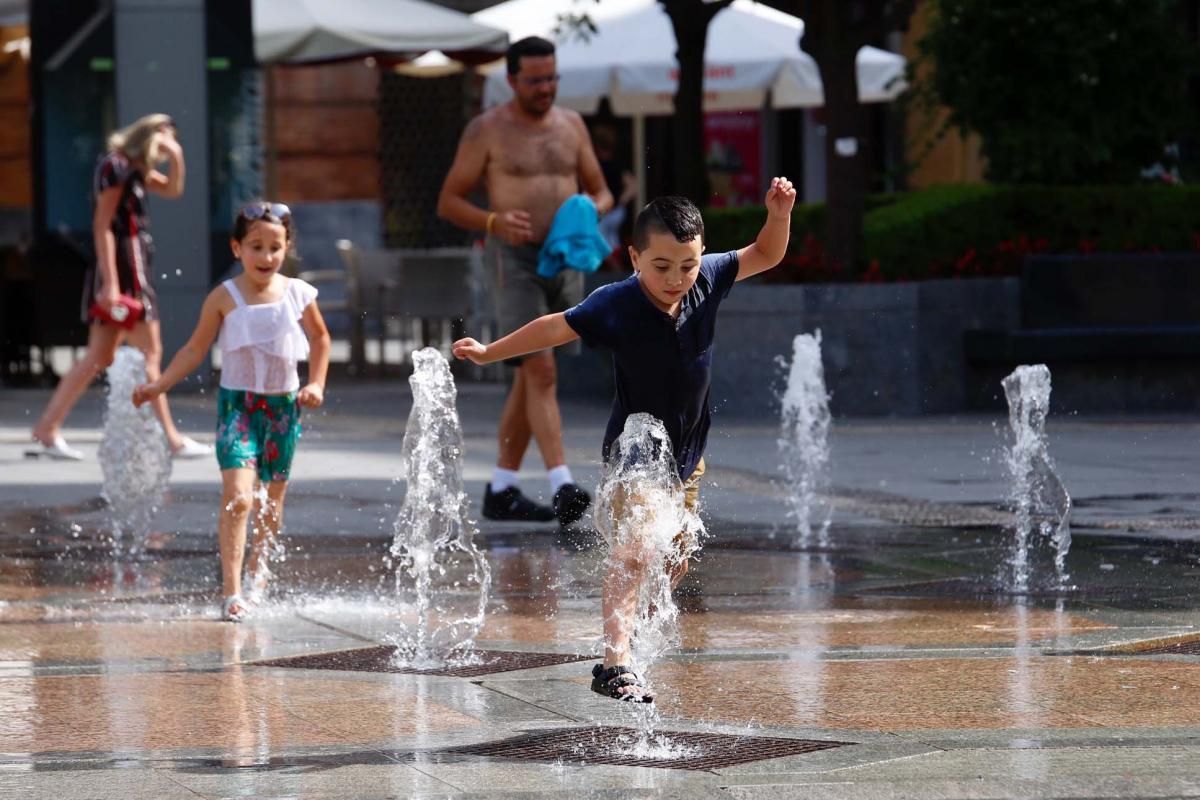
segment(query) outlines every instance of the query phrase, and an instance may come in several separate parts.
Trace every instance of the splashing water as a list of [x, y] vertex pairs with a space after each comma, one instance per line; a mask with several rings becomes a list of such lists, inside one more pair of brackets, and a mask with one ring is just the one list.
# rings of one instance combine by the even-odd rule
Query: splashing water
[[[647, 682], [648, 672], [667, 650], [679, 644], [678, 618], [679, 610], [672, 596], [671, 573], [697, 550], [704, 528], [698, 516], [685, 508], [683, 488], [672, 452], [671, 442], [662, 423], [650, 415], [641, 413], [628, 416], [623, 432], [610, 449], [597, 492], [595, 523], [607, 546], [609, 576], [605, 582], [613, 617], [605, 621], [607, 630], [610, 622], [629, 634], [628, 651], [612, 640], [605, 643], [618, 653], [618, 662], [628, 665]], [[656, 718], [652, 710], [642, 706], [641, 719], [644, 735], [640, 746], [645, 746]], [[637, 597], [631, 606], [622, 604], [616, 596], [624, 589]]]
[[800, 544], [807, 547], [812, 536], [815, 516], [819, 545], [828, 546], [828, 534], [832, 512], [831, 506], [820, 499], [830, 484], [829, 471], [830, 453], [828, 438], [831, 419], [821, 357], [821, 335], [819, 330], [814, 334], [798, 334], [793, 341], [793, 356], [784, 393], [782, 397], [781, 428], [778, 446], [782, 459], [782, 467], [790, 489], [788, 497], [789, 515], [796, 523]]
[[1045, 431], [1051, 388], [1051, 371], [1044, 365], [1019, 367], [1002, 382], [1009, 408], [1009, 420], [1013, 441], [1006, 458], [1010, 479], [1010, 499], [1014, 508], [1014, 544], [1008, 565], [1015, 590], [1028, 589], [1032, 570], [1030, 560], [1032, 534], [1036, 531], [1054, 550], [1053, 562], [1058, 584], [1062, 587], [1068, 578], [1065, 563], [1071, 542], [1069, 523], [1071, 499], [1056, 472], [1048, 451], [1048, 441]]
[[657, 733], [652, 730], [640, 730], [625, 734], [618, 735], [614, 740], [600, 742], [594, 734], [589, 741], [581, 741], [571, 747], [572, 755], [582, 761], [588, 761], [593, 757], [597, 747], [609, 748], [613, 753], [637, 759], [668, 761], [695, 758], [703, 754], [702, 748], [671, 738], [670, 733]]
[[130, 347], [120, 347], [107, 373], [109, 388], [98, 455], [103, 475], [102, 496], [108, 505], [116, 554], [135, 556], [143, 552], [153, 518], [162, 505], [171, 474], [171, 459], [165, 435], [149, 403], [137, 409], [130, 400], [137, 385], [146, 381], [145, 360], [142, 352]]
[[[446, 359], [436, 349], [427, 347], [413, 352], [414, 374], [409, 378], [414, 400], [403, 443], [403, 468], [407, 483], [406, 495], [394, 525], [394, 539], [390, 551], [396, 567], [397, 595], [412, 594], [417, 621], [390, 640], [398, 646], [396, 660], [410, 666], [429, 667], [469, 661], [474, 650], [474, 638], [484, 623], [491, 572], [485, 557], [474, 544], [475, 527], [468, 517], [468, 501], [462, 484], [463, 437], [456, 408], [456, 388]], [[434, 586], [435, 580], [449, 575], [453, 583], [449, 590]], [[451, 605], [460, 605], [464, 594], [470, 598], [468, 611], [456, 610]]]
[[281, 520], [277, 504], [271, 498], [265, 485], [259, 484], [254, 493], [254, 514], [252, 518], [249, 532], [256, 560], [253, 568], [249, 570], [245, 598], [251, 604], [262, 604], [267, 598], [270, 582], [274, 574], [271, 565], [278, 565], [287, 559], [287, 549], [282, 542]]

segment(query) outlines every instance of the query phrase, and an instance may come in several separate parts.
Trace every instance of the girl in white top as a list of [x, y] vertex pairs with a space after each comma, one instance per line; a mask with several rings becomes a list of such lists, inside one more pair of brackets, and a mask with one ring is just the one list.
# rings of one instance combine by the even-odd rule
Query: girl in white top
[[[138, 405], [159, 396], [200, 366], [219, 332], [222, 355], [221, 385], [218, 396], [217, 457], [222, 473], [223, 488], [219, 535], [224, 599], [221, 618], [240, 622], [249, 608], [241, 595], [242, 571], [249, 514], [254, 510], [256, 479], [267, 487], [268, 504], [255, 512], [260, 519], [248, 566], [256, 594], [264, 591], [267, 577], [265, 550], [277, 538], [293, 453], [300, 431], [300, 408], [322, 405], [331, 340], [316, 302], [317, 290], [305, 282], [278, 274], [293, 240], [290, 210], [284, 204], [259, 202], [240, 209], [230, 244], [244, 271], [212, 291], [204, 303], [195, 332], [158, 379], [135, 388], [132, 401]], [[301, 388], [296, 363], [308, 357], [308, 383]]]

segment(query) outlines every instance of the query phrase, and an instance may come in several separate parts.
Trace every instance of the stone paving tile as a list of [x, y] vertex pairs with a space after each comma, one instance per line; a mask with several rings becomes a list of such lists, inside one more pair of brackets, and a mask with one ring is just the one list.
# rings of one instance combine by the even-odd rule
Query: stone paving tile
[[[1170, 747], [1117, 748], [1113, 747], [998, 750], [986, 749], [949, 751], [895, 760], [872, 766], [870, 770], [872, 780], [918, 780], [924, 778], [996, 778], [1038, 779], [1054, 776], [1119, 777], [1142, 772], [1188, 778], [1200, 782], [1200, 747], [1175, 746]], [[825, 780], [842, 776], [854, 778], [847, 773], [864, 772], [860, 768], [822, 775]]]
[[354, 640], [301, 620], [261, 620], [249, 625], [235, 626], [216, 621], [194, 620], [183, 622], [168, 618], [141, 622], [99, 622], [81, 621], [72, 625], [18, 624], [4, 626], [0, 633], [0, 661], [28, 661], [34, 665], [57, 664], [102, 663], [110, 668], [143, 660], [164, 660], [173, 666], [232, 663], [288, 656], [317, 647], [336, 649], [355, 646]]
[[1034, 609], [1021, 619], [1014, 609], [943, 610], [866, 609], [834, 609], [737, 613], [713, 612], [709, 615], [682, 614], [681, 618], [682, 646], [695, 649], [726, 648], [746, 649], [802, 647], [816, 649], [825, 647], [979, 645], [1052, 642], [1056, 639], [1089, 630], [1109, 629], [1109, 625], [1075, 616]]
[[897, 738], [915, 740], [934, 748], [944, 750], [977, 749], [1046, 749], [1065, 747], [1110, 747], [1133, 748], [1163, 746], [1200, 746], [1200, 726], [1164, 726], [1153, 727], [1117, 727], [1069, 729], [1015, 728], [996, 730], [935, 730], [896, 732]]
[[[694, 788], [670, 789], [643, 788], [591, 789], [580, 787], [569, 790], [569, 797], [573, 800], [695, 800], [699, 797], [727, 800], [731, 797], [724, 789], [716, 787], [705, 787], [701, 795]], [[457, 800], [531, 800], [532, 798], [563, 797], [566, 793], [561, 792], [523, 791], [490, 791], [481, 786], [467, 792], [449, 795]], [[435, 800], [446, 795], [414, 795], [410, 800]], [[327, 800], [324, 796], [319, 800]]]
[[850, 768], [872, 766], [893, 760], [939, 752], [939, 748], [923, 741], [907, 740], [891, 735], [871, 737], [856, 731], [849, 733], [818, 730], [803, 734], [801, 738], [820, 740], [839, 740], [853, 743], [845, 746], [798, 756], [747, 763], [716, 770], [725, 783], [740, 779], [750, 780], [753, 776], [812, 775]]
[[711, 773], [565, 762], [552, 764], [494, 759], [471, 758], [460, 763], [417, 763], [416, 768], [462, 791], [522, 791], [547, 793], [553, 796], [572, 795], [585, 787], [589, 790], [618, 789], [645, 789], [690, 791], [699, 797], [721, 785], [724, 779]]
[[[393, 481], [403, 421], [392, 386], [386, 400], [364, 391], [370, 414], [331, 397], [332, 414], [316, 415], [289, 502], [290, 559], [280, 566], [276, 598], [243, 627], [214, 623], [215, 547], [211, 533], [217, 486], [213, 465], [178, 464], [171, 495], [172, 525], [154, 560], [129, 567], [77, 551], [57, 560], [53, 548], [71, 540], [68, 523], [103, 528], [96, 463], [27, 466], [18, 459], [26, 424], [7, 396], [0, 401], [0, 618], [0, 797], [324, 797], [568, 796], [575, 800], [626, 797], [1065, 797], [1183, 795], [1195, 792], [1200, 751], [1200, 662], [1059, 657], [1042, 653], [1194, 630], [1195, 547], [1079, 537], [1069, 563], [1084, 590], [1057, 600], [961, 596], [925, 597], [911, 584], [992, 575], [1006, 538], [995, 531], [904, 528], [869, 518], [922, 511], [988, 516], [1003, 489], [975, 445], [995, 438], [986, 422], [836, 424], [838, 501], [844, 501], [829, 552], [796, 552], [768, 535], [783, 518], [778, 488], [766, 483], [776, 433], [770, 421], [724, 428], [713, 443], [714, 475], [706, 492], [713, 536], [684, 588], [680, 651], [653, 669], [667, 728], [853, 741], [853, 746], [696, 775], [616, 767], [512, 763], [438, 754], [440, 747], [498, 739], [543, 726], [636, 723], [635, 711], [587, 691], [587, 662], [468, 681], [407, 676], [327, 674], [232, 665], [269, 657], [361, 646], [397, 630], [402, 608], [380, 597], [382, 556], [400, 489]], [[600, 550], [577, 551], [553, 529], [483, 525], [495, 577], [494, 605], [480, 643], [500, 648], [593, 653], [599, 634]], [[1131, 521], [1158, 529], [1187, 517], [1200, 497], [1180, 473], [1195, 426], [1166, 425], [1135, 466], [1100, 456], [1140, 446], [1145, 428], [1068, 425], [1054, 430], [1055, 454], [1090, 526]], [[499, 391], [482, 414], [465, 391], [469, 490], [474, 503], [490, 471]], [[583, 481], [593, 481], [603, 410], [567, 433], [573, 468]], [[30, 526], [63, 540], [26, 554]], [[49, 771], [12, 772], [32, 751]], [[530, 470], [526, 487], [544, 493], [544, 477]], [[211, 429], [208, 399], [193, 408]], [[95, 434], [77, 439], [95, 454]]]
[[1097, 800], [1110, 798], [1124, 800], [1200, 797], [1200, 783], [1192, 779], [1146, 775], [1126, 778], [1057, 778], [1025, 780], [1011, 778], [946, 780], [939, 778], [927, 778], [911, 781], [864, 781], [860, 783], [814, 783], [798, 785], [780, 784], [725, 787], [724, 792], [738, 800], [810, 800], [816, 796], [825, 800], [1017, 800]]
[[16, 772], [0, 771], [0, 798], [15, 800], [118, 800], [197, 800], [198, 795], [174, 780], [168, 773], [154, 770], [112, 770], [99, 773], [92, 771], [80, 772], [54, 769]]
[[[1113, 627], [1100, 621], [1034, 608], [1020, 615], [1013, 609], [981, 607], [973, 609], [833, 608], [826, 609], [733, 611], [716, 607], [702, 612], [685, 611], [679, 616], [682, 647], [689, 650], [782, 650], [801, 647], [818, 651], [823, 648], [964, 646], [1029, 644], [1072, 646], [1078, 636], [1089, 633], [1099, 636]], [[591, 652], [598, 644], [601, 632], [599, 602], [563, 607], [544, 600], [506, 603], [506, 610], [491, 612], [478, 640], [562, 651], [573, 643], [577, 652]], [[385, 632], [378, 622], [321, 615], [315, 617], [364, 637], [376, 638]]]
[[1200, 676], [1200, 665], [1189, 667], [1148, 661], [1136, 667], [1123, 666], [1112, 659], [1061, 659], [1039, 657], [1024, 659], [959, 659], [738, 662], [724, 664], [717, 673], [719, 681], [709, 692], [682, 692], [679, 687], [709, 686], [715, 683], [705, 664], [663, 663], [651, 675], [663, 689], [658, 705], [666, 713], [694, 719], [741, 720], [765, 724], [807, 725], [884, 731], [935, 728], [1085, 727], [1102, 724], [1152, 726], [1195, 723], [1194, 709], [1200, 705], [1200, 688], [1179, 678]]
[[445, 795], [457, 792], [456, 788], [412, 766], [397, 763], [373, 765], [273, 767], [265, 768], [248, 767], [243, 768], [198, 767], [169, 770], [171, 779], [199, 796], [207, 798], [318, 797], [387, 797], [404, 798], [424, 793]]
[[10, 712], [0, 717], [0, 752], [109, 751], [203, 747], [276, 748], [337, 743], [387, 741], [399, 736], [468, 728], [482, 724], [476, 719], [397, 685], [325, 678], [287, 677], [233, 669], [223, 672], [17, 678], [0, 678], [0, 703]]

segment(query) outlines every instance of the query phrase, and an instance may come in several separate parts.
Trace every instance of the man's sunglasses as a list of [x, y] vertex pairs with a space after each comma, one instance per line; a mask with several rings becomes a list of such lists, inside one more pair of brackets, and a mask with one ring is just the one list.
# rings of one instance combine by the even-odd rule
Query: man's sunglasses
[[516, 80], [527, 86], [534, 87], [544, 85], [549, 85], [558, 83], [561, 77], [558, 73], [550, 76], [528, 77], [521, 77]]
[[287, 205], [280, 203], [263, 203], [249, 204], [241, 208], [238, 215], [250, 222], [260, 220], [269, 214], [282, 222], [287, 220], [291, 214], [290, 209]]

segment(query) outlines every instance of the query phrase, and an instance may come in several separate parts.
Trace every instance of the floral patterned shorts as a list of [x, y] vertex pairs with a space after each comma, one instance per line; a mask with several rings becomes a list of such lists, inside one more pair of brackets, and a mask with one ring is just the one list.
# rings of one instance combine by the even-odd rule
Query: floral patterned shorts
[[216, 439], [216, 455], [221, 469], [255, 468], [261, 482], [284, 481], [288, 479], [296, 444], [301, 434], [300, 409], [295, 392], [276, 395], [265, 395], [247, 391], [222, 388], [218, 392], [218, 421]]

